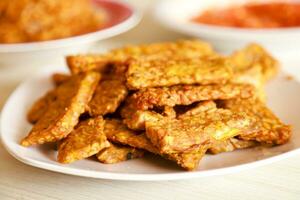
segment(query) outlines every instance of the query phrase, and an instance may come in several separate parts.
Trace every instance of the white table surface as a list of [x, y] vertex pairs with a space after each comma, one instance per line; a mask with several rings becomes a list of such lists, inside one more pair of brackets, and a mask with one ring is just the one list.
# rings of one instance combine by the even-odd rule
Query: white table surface
[[[233, 174], [189, 180], [175, 181], [151, 182], [136, 182], [103, 180], [78, 177], [51, 172], [26, 165], [16, 160], [6, 152], [2, 145], [0, 145], [0, 200], [17, 199], [36, 199], [40, 200], [55, 199], [70, 199], [74, 200], [85, 199], [130, 199], [134, 200], [153, 199], [245, 199], [278, 199], [283, 200], [300, 199], [300, 155], [269, 165]], [[127, 33], [98, 44], [92, 51], [94, 52], [128, 43], [136, 43], [169, 40], [186, 37], [185, 36], [171, 32], [159, 26], [151, 16], [151, 6], [155, 1], [148, 0], [146, 1], [132, 0], [140, 10], [146, 12], [143, 21], [135, 28]], [[30, 74], [38, 72], [41, 66], [35, 66], [15, 69], [11, 68], [7, 69], [0, 66], [0, 108], [18, 83], [28, 76], [30, 70]], [[53, 58], [51, 65], [62, 64], [62, 58]], [[291, 64], [289, 68], [299, 67]]]

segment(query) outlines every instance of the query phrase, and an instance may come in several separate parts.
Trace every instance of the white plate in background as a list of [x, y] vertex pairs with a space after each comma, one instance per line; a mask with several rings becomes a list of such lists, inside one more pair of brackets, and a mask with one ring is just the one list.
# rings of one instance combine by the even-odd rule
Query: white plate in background
[[27, 65], [33, 65], [45, 63], [50, 57], [62, 57], [65, 55], [86, 52], [94, 43], [117, 35], [125, 32], [137, 25], [141, 19], [141, 14], [131, 5], [130, 5], [124, 1], [116, 0], [92, 0], [90, 1], [102, 10], [99, 12], [105, 12], [108, 17], [108, 21], [104, 27], [97, 31], [92, 32], [76, 36], [53, 40], [45, 41], [23, 43], [5, 44], [0, 44], [0, 67], [23, 67]]
[[289, 80], [282, 74], [267, 85], [268, 104], [273, 111], [286, 123], [293, 125], [293, 135], [289, 143], [284, 145], [271, 148], [263, 148], [259, 147], [214, 155], [206, 155], [197, 170], [192, 172], [187, 172], [176, 166], [173, 162], [165, 160], [157, 156], [147, 156], [141, 159], [136, 159], [116, 164], [102, 164], [94, 159], [87, 159], [75, 162], [71, 164], [61, 164], [56, 161], [56, 151], [49, 145], [44, 145], [26, 148], [18, 144], [20, 141], [27, 134], [31, 126], [26, 120], [26, 114], [29, 108], [34, 101], [52, 87], [50, 75], [55, 72], [60, 71], [64, 68], [48, 68], [44, 73], [43, 73], [22, 83], [12, 94], [3, 108], [0, 122], [1, 128], [1, 138], [4, 146], [10, 154], [20, 161], [32, 166], [62, 173], [88, 177], [121, 180], [129, 180], [150, 181], [184, 179], [225, 174], [256, 167], [274, 162], [296, 154], [300, 153], [300, 103], [300, 83], [295, 80]]

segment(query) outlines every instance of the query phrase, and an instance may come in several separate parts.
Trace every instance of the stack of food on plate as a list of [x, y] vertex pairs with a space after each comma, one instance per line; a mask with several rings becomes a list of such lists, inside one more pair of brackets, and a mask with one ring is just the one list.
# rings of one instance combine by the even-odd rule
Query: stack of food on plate
[[58, 143], [58, 163], [69, 163], [95, 155], [101, 163], [116, 163], [130, 159], [141, 157], [147, 152], [161, 156], [166, 159], [173, 161], [186, 170], [193, 170], [197, 168], [199, 162], [206, 153], [214, 154], [262, 145], [269, 147], [286, 143], [291, 135], [291, 128], [280, 121], [265, 104], [264, 84], [277, 74], [278, 62], [273, 58], [259, 45], [253, 44], [226, 57], [216, 53], [208, 43], [196, 40], [179, 40], [181, 41], [132, 46], [113, 50], [105, 54], [95, 55], [77, 55], [67, 57], [67, 63], [71, 74], [53, 74], [53, 79], [55, 87], [34, 103], [28, 114], [28, 119], [34, 126], [27, 136], [20, 142], [24, 146], [48, 143]]

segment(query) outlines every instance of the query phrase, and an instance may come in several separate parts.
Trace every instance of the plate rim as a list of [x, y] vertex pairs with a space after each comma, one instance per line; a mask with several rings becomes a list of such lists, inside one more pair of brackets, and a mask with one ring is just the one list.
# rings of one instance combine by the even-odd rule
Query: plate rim
[[[295, 155], [300, 154], [300, 147], [283, 153], [259, 160], [233, 166], [207, 170], [201, 171], [182, 171], [167, 173], [154, 174], [150, 174], [136, 173], [137, 174], [127, 173], [106, 172], [100, 171], [89, 171], [88, 169], [84, 169], [68, 168], [61, 164], [57, 163], [58, 164], [47, 163], [33, 159], [25, 157], [23, 157], [16, 152], [14, 150], [9, 144], [13, 141], [6, 140], [4, 129], [5, 125], [4, 124], [6, 114], [11, 101], [27, 84], [55, 71], [62, 71], [63, 67], [52, 67], [54, 68], [44, 70], [34, 76], [28, 78], [19, 84], [16, 88], [11, 94], [6, 101], [1, 112], [0, 119], [0, 140], [7, 152], [11, 155], [16, 159], [28, 165], [47, 170], [64, 174], [93, 178], [112, 180], [143, 181], [156, 181], [179, 180], [198, 178], [212, 176], [222, 175], [239, 172], [244, 170], [251, 169], [269, 164], [291, 157]], [[300, 80], [296, 79], [297, 83]]]

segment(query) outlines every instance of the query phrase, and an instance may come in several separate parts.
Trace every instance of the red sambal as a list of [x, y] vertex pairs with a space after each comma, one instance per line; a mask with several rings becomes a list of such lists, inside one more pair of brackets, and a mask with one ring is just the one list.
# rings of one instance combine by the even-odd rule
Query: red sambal
[[193, 22], [212, 25], [243, 28], [277, 28], [300, 27], [300, 3], [284, 2], [269, 2], [271, 3], [253, 4], [249, 4], [237, 6], [234, 6], [222, 9], [217, 8], [205, 11], [198, 16], [192, 19]]

